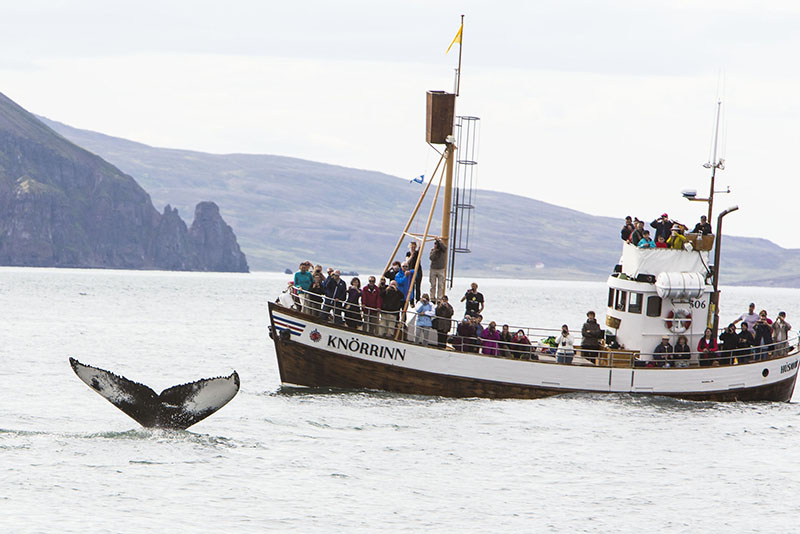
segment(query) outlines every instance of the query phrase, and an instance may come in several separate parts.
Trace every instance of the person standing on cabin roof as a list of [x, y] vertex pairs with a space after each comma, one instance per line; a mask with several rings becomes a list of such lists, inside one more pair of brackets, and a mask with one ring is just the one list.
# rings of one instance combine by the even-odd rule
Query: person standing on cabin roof
[[638, 221], [635, 225], [634, 229], [630, 235], [629, 242], [635, 246], [637, 245], [642, 238], [644, 234], [644, 224], [642, 221]]
[[655, 242], [651, 239], [650, 234], [648, 230], [644, 230], [642, 239], [637, 243], [637, 248], [656, 248]]
[[660, 217], [650, 223], [650, 226], [656, 230], [656, 238], [660, 235], [664, 236], [665, 240], [668, 240], [669, 237], [674, 224], [669, 218], [667, 213], [663, 213]]
[[693, 233], [698, 233], [704, 235], [708, 235], [712, 233], [712, 229], [710, 224], [709, 224], [705, 215], [702, 215], [699, 222], [694, 226]]
[[[369, 276], [368, 283], [362, 290], [362, 311], [365, 325], [364, 330], [370, 334], [377, 335], [379, 328], [379, 312], [382, 303], [381, 290], [375, 283], [376, 279], [375, 276]], [[385, 284], [385, 280], [382, 282]]]
[[686, 238], [680, 232], [680, 226], [676, 224], [672, 228], [671, 235], [666, 241], [668, 248], [679, 250], [683, 250], [686, 242]]
[[658, 236], [655, 244], [655, 248], [664, 248], [664, 249], [668, 248], [666, 242], [666, 241], [663, 236]]
[[474, 317], [482, 313], [484, 306], [484, 297], [481, 293], [477, 291], [478, 287], [478, 284], [473, 282], [470, 289], [465, 293], [460, 302], [466, 302], [466, 315]]
[[620, 233], [621, 239], [624, 241], [629, 241], [631, 234], [634, 229], [634, 227], [631, 216], [626, 216], [625, 221]]
[[298, 290], [300, 312], [310, 313], [307, 293], [311, 288], [313, 281], [313, 275], [309, 270], [312, 265], [310, 261], [304, 261], [299, 266], [299, 270], [294, 275], [294, 285]]
[[419, 252], [416, 241], [411, 241], [409, 244], [409, 250], [406, 254], [406, 262], [409, 268], [412, 272], [416, 269], [417, 270], [415, 278], [413, 280], [412, 285], [414, 290], [409, 301], [412, 306], [414, 305], [414, 297], [421, 295], [421, 287], [422, 273], [423, 271], [421, 261], [417, 268], [417, 259], [419, 255]]
[[748, 326], [748, 329], [752, 332], [755, 325], [759, 318], [759, 315], [755, 311], [755, 305], [752, 301], [749, 305], [748, 312], [743, 314], [731, 324], [735, 325], [743, 320]]
[[430, 297], [435, 304], [445, 293], [445, 271], [447, 255], [447, 247], [441, 239], [436, 237], [429, 256], [430, 262]]

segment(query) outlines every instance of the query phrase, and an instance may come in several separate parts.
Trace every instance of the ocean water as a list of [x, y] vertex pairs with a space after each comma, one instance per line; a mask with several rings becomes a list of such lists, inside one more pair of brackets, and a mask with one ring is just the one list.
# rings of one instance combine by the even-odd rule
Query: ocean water
[[[540, 400], [458, 400], [373, 393], [304, 393], [281, 390], [274, 350], [267, 336], [267, 301], [275, 298], [289, 277], [276, 274], [219, 274], [1, 268], [0, 285], [0, 532], [141, 532], [148, 531], [235, 532], [364, 532], [387, 531], [493, 532], [513, 529], [528, 532], [634, 532], [669, 531], [796, 532], [798, 523], [793, 503], [800, 485], [799, 404], [793, 403], [696, 403], [653, 397], [570, 395]], [[239, 371], [242, 391], [226, 407], [187, 431], [145, 430], [88, 388], [71, 372], [69, 356], [149, 385], [157, 391], [174, 384]], [[587, 309], [603, 312], [607, 290], [603, 283], [478, 280], [487, 301], [485, 319], [514, 324], [579, 328]], [[737, 317], [751, 300], [771, 313], [786, 310], [789, 322], [800, 323], [800, 291], [792, 289], [724, 288], [721, 322]], [[471, 280], [459, 280], [451, 294], [456, 301]]]

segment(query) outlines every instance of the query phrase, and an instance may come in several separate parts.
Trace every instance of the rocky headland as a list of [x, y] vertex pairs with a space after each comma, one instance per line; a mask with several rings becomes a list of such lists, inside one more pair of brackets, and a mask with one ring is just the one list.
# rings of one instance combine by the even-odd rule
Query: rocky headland
[[194, 222], [188, 228], [175, 209], [168, 205], [161, 214], [156, 210], [149, 195], [133, 178], [99, 157], [65, 139], [0, 92], [0, 265], [246, 272], [248, 265], [231, 227], [225, 223], [216, 204], [203, 201], [196, 205]]

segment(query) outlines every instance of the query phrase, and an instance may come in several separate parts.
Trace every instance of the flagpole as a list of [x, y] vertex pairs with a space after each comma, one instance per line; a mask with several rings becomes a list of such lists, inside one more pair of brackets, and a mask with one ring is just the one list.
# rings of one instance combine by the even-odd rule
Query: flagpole
[[459, 44], [459, 48], [458, 71], [458, 75], [456, 91], [456, 96], [458, 97], [460, 93], [461, 66], [462, 62], [463, 39], [463, 35], [464, 13], [461, 16], [461, 38]]

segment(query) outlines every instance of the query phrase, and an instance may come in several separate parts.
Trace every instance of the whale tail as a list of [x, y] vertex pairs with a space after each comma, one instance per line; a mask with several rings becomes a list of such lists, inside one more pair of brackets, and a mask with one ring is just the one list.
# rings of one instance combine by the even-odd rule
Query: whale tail
[[170, 387], [157, 394], [151, 388], [105, 370], [84, 364], [70, 357], [69, 361], [76, 375], [91, 388], [144, 427], [153, 427], [175, 429], [185, 429], [211, 415], [230, 401], [237, 393], [240, 387], [239, 377], [235, 370], [230, 376], [205, 379]]

